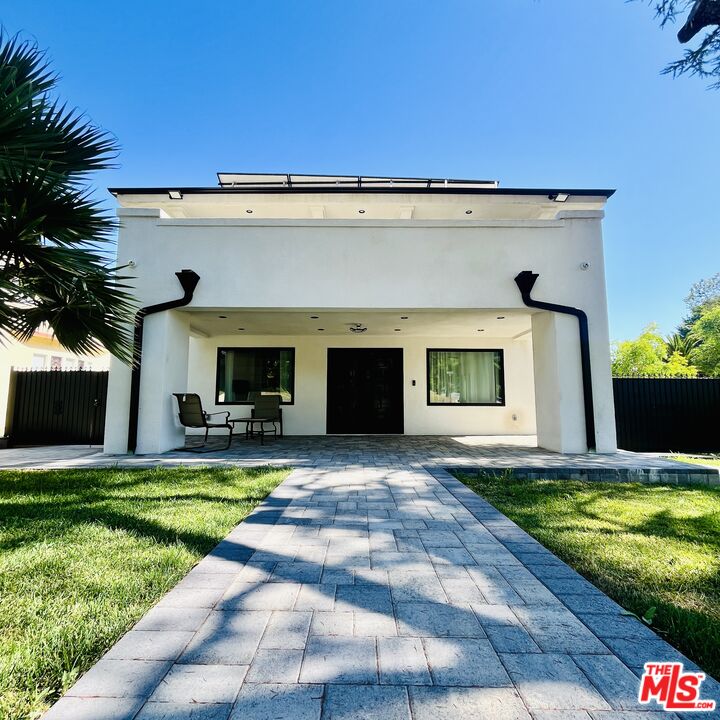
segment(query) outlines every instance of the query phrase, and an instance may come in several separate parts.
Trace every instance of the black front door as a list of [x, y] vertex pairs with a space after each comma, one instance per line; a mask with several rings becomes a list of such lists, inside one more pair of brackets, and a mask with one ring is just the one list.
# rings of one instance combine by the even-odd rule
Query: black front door
[[403, 434], [403, 388], [402, 349], [332, 349], [328, 350], [327, 433], [332, 434]]

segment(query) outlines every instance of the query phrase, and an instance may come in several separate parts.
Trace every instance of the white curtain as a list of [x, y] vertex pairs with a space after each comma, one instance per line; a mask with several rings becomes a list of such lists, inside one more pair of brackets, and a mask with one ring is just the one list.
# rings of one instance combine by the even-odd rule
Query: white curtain
[[498, 353], [494, 351], [430, 351], [430, 380], [431, 402], [454, 404], [471, 404], [482, 403], [497, 404], [500, 400], [500, 374]]

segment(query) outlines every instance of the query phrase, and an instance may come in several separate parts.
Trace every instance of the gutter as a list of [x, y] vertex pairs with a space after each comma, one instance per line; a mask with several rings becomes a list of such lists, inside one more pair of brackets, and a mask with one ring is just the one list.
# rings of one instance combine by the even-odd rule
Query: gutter
[[590, 452], [596, 451], [594, 406], [593, 397], [589, 342], [588, 322], [586, 313], [580, 309], [569, 306], [533, 300], [530, 295], [539, 274], [526, 270], [519, 273], [514, 279], [526, 306], [559, 313], [572, 315], [578, 319], [584, 404], [584, 409], [587, 447]]
[[184, 294], [182, 298], [141, 308], [136, 314], [135, 319], [130, 401], [128, 432], [128, 451], [134, 454], [137, 444], [141, 367], [143, 342], [144, 320], [146, 316], [167, 310], [185, 306], [192, 301], [195, 289], [200, 279], [199, 275], [192, 270], [185, 269], [175, 273], [182, 287]]

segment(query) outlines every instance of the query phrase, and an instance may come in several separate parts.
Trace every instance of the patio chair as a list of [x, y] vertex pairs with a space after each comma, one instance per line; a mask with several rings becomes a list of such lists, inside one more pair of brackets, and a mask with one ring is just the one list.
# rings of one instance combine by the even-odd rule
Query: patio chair
[[[209, 430], [213, 428], [227, 428], [229, 432], [226, 446], [222, 448], [213, 448], [204, 452], [229, 448], [232, 440], [233, 426], [229, 421], [230, 412], [224, 411], [213, 413], [208, 413], [203, 410], [200, 396], [193, 393], [172, 393], [177, 400], [179, 412], [178, 417], [181, 424], [187, 428], [203, 428], [205, 432], [203, 443], [198, 447], [203, 448], [207, 445]], [[217, 415], [225, 415], [224, 422], [211, 422], [210, 418]], [[181, 450], [203, 452], [199, 449], [186, 447]]]
[[278, 424], [280, 431], [279, 437], [283, 437], [283, 422], [281, 402], [281, 395], [270, 395], [256, 394], [254, 398], [254, 406], [251, 412], [251, 417], [258, 417], [267, 418], [273, 425], [274, 436], [278, 437]]

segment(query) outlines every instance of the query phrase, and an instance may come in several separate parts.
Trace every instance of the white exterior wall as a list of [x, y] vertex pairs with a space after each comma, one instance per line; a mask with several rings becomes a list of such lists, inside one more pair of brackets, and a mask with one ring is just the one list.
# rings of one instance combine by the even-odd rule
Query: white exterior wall
[[[598, 451], [614, 452], [615, 438], [600, 212], [581, 210], [556, 220], [500, 220], [472, 221], [169, 219], [158, 209], [121, 209], [119, 263], [135, 261], [136, 293], [141, 305], [167, 301], [182, 295], [174, 271], [189, 267], [201, 276], [191, 306], [192, 310], [273, 309], [468, 309], [525, 309], [513, 278], [519, 271], [528, 269], [540, 274], [532, 297], [586, 310], [589, 321]], [[535, 386], [538, 391], [537, 426], [547, 448], [572, 453], [586, 449], [575, 319], [565, 318], [548, 323], [534, 322]], [[508, 419], [516, 403], [520, 408], [517, 434], [533, 426], [527, 418], [529, 405], [517, 402], [517, 388], [530, 398], [531, 362], [513, 378], [509, 372], [513, 364], [506, 359], [507, 408], [425, 408], [424, 404], [424, 347], [451, 347], [450, 339], [406, 338], [406, 383], [414, 377], [418, 384], [406, 390], [405, 432], [496, 434], [509, 433]], [[327, 336], [321, 342], [307, 335], [297, 338], [296, 392], [301, 399], [303, 376], [312, 390], [301, 406], [287, 410], [288, 432], [324, 433], [324, 349], [329, 346], [398, 346], [397, 338]], [[105, 449], [119, 453], [128, 421], [124, 395], [129, 392], [129, 373], [111, 383]], [[199, 360], [194, 350], [190, 359], [190, 381], [202, 374], [200, 391], [206, 404], [214, 398], [214, 360]], [[141, 428], [144, 416], [171, 421], [166, 400], [160, 409], [141, 408]], [[198, 341], [209, 346], [240, 344], [239, 337]], [[170, 449], [170, 439], [147, 441], [156, 449]], [[542, 388], [554, 382], [556, 390], [545, 402]], [[275, 345], [290, 345], [287, 339], [274, 336]], [[148, 358], [146, 345], [145, 361], [156, 367], [163, 366]], [[194, 389], [189, 387], [166, 388], [170, 392]], [[467, 340], [469, 348], [482, 346]], [[244, 337], [242, 344], [257, 344]]]
[[[295, 396], [293, 405], [283, 405], [284, 432], [291, 435], [326, 434], [327, 366], [327, 348], [363, 347], [368, 348], [403, 348], [404, 429], [406, 434], [497, 435], [535, 435], [535, 410], [531, 347], [527, 336], [518, 340], [484, 338], [481, 344], [474, 338], [442, 338], [442, 342], [434, 342], [429, 338], [401, 339], [395, 336], [357, 337], [333, 336], [318, 338], [306, 336], [287, 337], [234, 335], [191, 340], [187, 391], [199, 393], [208, 411], [231, 411], [231, 417], [248, 416], [250, 407], [246, 405], [220, 405], [209, 407], [215, 397], [217, 347], [295, 347]], [[427, 406], [426, 349], [433, 348], [488, 348], [504, 350], [506, 406]]]

